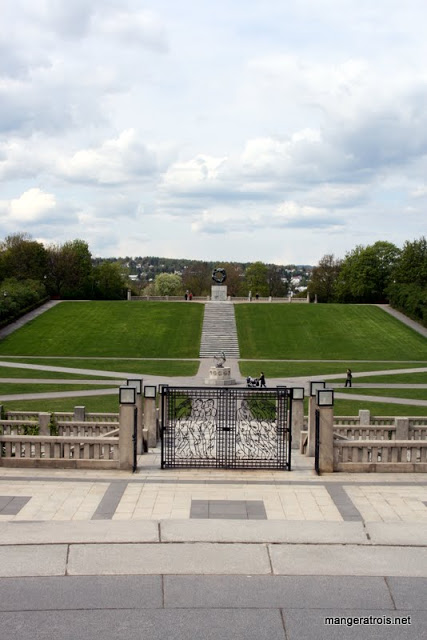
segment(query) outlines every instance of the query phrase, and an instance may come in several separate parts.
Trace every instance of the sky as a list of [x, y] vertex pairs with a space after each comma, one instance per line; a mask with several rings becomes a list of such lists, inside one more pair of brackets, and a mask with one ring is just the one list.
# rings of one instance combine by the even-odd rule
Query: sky
[[326, 253], [342, 258], [357, 246], [384, 240], [401, 247], [427, 232], [427, 3], [423, 0], [221, 0], [0, 0], [0, 240], [13, 233], [24, 232], [48, 246], [79, 238], [87, 241], [93, 256], [155, 256], [209, 260], [315, 265]]

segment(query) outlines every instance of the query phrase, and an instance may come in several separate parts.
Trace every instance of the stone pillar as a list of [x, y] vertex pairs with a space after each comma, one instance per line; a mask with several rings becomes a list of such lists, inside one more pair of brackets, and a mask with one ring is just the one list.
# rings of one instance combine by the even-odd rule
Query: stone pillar
[[49, 436], [50, 434], [50, 426], [51, 414], [47, 412], [40, 412], [39, 415], [39, 435], [44, 436]]
[[128, 289], [127, 292], [127, 300], [130, 301], [131, 301], [132, 294], [131, 289]]
[[304, 399], [292, 399], [292, 449], [299, 449], [300, 447], [301, 436], [301, 432], [304, 428]]
[[133, 435], [136, 405], [130, 404], [128, 405], [120, 405], [119, 412], [119, 422], [120, 426], [119, 431], [119, 452], [120, 470], [132, 470], [133, 466]]
[[86, 418], [85, 410], [85, 406], [75, 406], [74, 409], [73, 421], [78, 422], [84, 422]]
[[409, 418], [395, 417], [395, 424], [396, 430], [395, 434], [396, 440], [409, 440]]
[[144, 428], [148, 430], [148, 447], [156, 447], [157, 443], [157, 437], [156, 414], [156, 407], [155, 398], [145, 398], [144, 409]]
[[310, 396], [308, 403], [308, 443], [306, 451], [306, 456], [313, 457], [315, 454], [315, 412], [317, 407], [316, 400], [316, 396]]
[[370, 424], [370, 410], [363, 409], [359, 410], [359, 425], [362, 426], [369, 426]]
[[334, 470], [334, 438], [333, 434], [334, 412], [333, 407], [318, 407], [320, 415], [319, 454], [319, 473], [332, 473]]

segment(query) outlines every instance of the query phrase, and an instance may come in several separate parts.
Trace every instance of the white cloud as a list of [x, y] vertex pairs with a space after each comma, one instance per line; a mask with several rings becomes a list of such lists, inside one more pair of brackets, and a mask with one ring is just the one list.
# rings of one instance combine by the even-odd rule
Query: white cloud
[[23, 193], [20, 197], [12, 199], [8, 205], [8, 209], [13, 221], [20, 222], [36, 222], [44, 219], [54, 211], [57, 205], [54, 194], [44, 192], [39, 188], [34, 187]]
[[131, 129], [121, 133], [117, 138], [107, 140], [98, 147], [79, 150], [69, 157], [60, 158], [59, 171], [66, 179], [82, 182], [93, 182], [106, 185], [120, 184], [149, 177], [157, 170], [156, 154], [140, 141], [135, 131]]

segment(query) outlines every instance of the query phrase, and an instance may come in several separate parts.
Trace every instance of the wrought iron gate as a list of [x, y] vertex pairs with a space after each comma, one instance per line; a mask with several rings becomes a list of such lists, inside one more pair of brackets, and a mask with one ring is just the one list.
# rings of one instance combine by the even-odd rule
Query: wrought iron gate
[[161, 468], [221, 468], [238, 469], [242, 468], [291, 470], [291, 394], [288, 388], [265, 389], [188, 387], [172, 387], [164, 386], [162, 390], [161, 413], [161, 425], [162, 445]]

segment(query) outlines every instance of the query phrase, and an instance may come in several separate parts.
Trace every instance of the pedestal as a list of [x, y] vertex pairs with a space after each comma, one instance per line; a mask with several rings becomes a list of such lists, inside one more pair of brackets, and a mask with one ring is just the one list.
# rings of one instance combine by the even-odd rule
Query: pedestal
[[227, 301], [227, 286], [225, 285], [212, 285], [211, 288], [211, 301]]
[[212, 386], [227, 386], [236, 384], [235, 380], [231, 378], [231, 367], [218, 367], [212, 366], [209, 371], [209, 377], [205, 379], [205, 384]]

